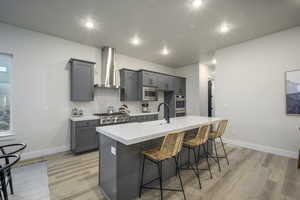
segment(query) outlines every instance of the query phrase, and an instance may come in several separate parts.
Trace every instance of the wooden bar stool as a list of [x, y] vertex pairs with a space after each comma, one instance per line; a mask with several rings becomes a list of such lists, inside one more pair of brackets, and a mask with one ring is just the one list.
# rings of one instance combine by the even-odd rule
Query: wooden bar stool
[[[223, 136], [228, 123], [228, 120], [221, 120], [218, 125], [217, 131], [215, 132], [210, 132], [209, 137], [209, 138], [213, 143], [213, 144], [215, 151], [215, 156], [213, 156], [211, 155], [212, 158], [216, 159], [217, 164], [218, 164], [219, 171], [221, 172], [220, 161], [219, 159], [221, 158], [225, 158], [227, 161], [228, 166], [229, 164], [229, 162], [226, 150], [225, 150], [223, 141], [222, 140], [222, 136]], [[224, 156], [219, 156], [218, 153], [216, 146], [216, 142], [214, 141], [218, 138], [219, 138], [221, 142], [224, 153]]]
[[[210, 129], [210, 125], [204, 125], [198, 129], [198, 131], [195, 137], [189, 138], [185, 138], [183, 143], [183, 147], [188, 148], [188, 164], [187, 162], [188, 168], [182, 168], [185, 169], [192, 169], [197, 177], [198, 179], [199, 185], [201, 190], [202, 187], [200, 179], [199, 167], [198, 167], [200, 159], [200, 147], [201, 149], [202, 146], [204, 155], [202, 156], [201, 157], [205, 157], [207, 162], [209, 173], [210, 171], [210, 178], [212, 178], [212, 175], [209, 160], [208, 148], [207, 143]], [[194, 168], [190, 161], [190, 150], [192, 150], [194, 155], [195, 164], [196, 168]], [[198, 156], [196, 156], [196, 150], [198, 147]], [[207, 148], [205, 147], [206, 145], [207, 147]]]
[[[163, 190], [182, 192], [185, 200], [186, 200], [185, 192], [183, 186], [179, 168], [178, 163], [178, 154], [181, 150], [184, 136], [184, 132], [172, 132], [165, 136], [165, 137], [161, 146], [153, 149], [147, 150], [142, 152], [143, 156], [142, 174], [140, 186], [139, 197], [141, 197], [142, 189], [159, 189], [160, 191], [161, 196], [161, 200], [163, 199]], [[177, 175], [178, 175], [181, 187], [181, 190], [167, 188], [163, 188], [162, 185], [162, 173], [163, 161], [164, 161], [171, 158], [173, 158], [175, 162], [176, 169]], [[152, 180], [147, 183], [143, 183], [144, 172], [145, 166], [145, 161], [146, 159], [156, 164], [158, 168], [158, 171], [159, 177]], [[157, 180], [159, 180], [160, 186], [159, 188], [151, 187], [149, 187], [145, 186]]]

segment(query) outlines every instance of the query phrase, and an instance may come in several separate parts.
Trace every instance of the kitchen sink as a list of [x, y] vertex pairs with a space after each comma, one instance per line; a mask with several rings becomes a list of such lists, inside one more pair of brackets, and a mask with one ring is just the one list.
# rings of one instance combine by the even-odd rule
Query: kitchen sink
[[165, 121], [167, 120], [156, 120], [156, 121], [142, 122], [140, 122], [146, 125], [151, 125], [155, 126], [158, 125], [156, 126], [165, 125], [169, 124]]

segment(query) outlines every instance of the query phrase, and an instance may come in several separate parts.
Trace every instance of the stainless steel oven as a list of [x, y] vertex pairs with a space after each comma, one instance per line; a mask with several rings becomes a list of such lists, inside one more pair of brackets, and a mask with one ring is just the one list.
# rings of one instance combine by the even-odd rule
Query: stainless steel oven
[[185, 96], [183, 95], [175, 95], [175, 117], [185, 116], [186, 114], [186, 105]]
[[185, 97], [182, 95], [176, 95], [175, 98], [175, 111], [185, 111], [185, 106], [186, 108], [185, 101]]
[[142, 90], [142, 100], [145, 101], [157, 101], [158, 97], [158, 95], [157, 88], [153, 87], [143, 87]]
[[187, 115], [186, 114], [186, 112], [184, 111], [175, 111], [175, 117], [179, 117]]

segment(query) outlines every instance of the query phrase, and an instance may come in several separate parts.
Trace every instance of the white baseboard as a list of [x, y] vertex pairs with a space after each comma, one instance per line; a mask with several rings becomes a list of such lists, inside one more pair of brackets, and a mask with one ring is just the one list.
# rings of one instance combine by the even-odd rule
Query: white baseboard
[[298, 158], [298, 153], [296, 152], [286, 150], [278, 148], [271, 147], [267, 146], [250, 143], [239, 140], [235, 140], [224, 138], [223, 139], [224, 143], [229, 143], [227, 144], [239, 146], [251, 149], [264, 152], [273, 154], [287, 157], [292, 158]]
[[41, 150], [37, 151], [30, 152], [26, 152], [21, 155], [22, 156], [22, 160], [30, 159], [35, 158], [36, 158], [49, 155], [57, 153], [66, 151], [70, 150], [70, 147], [68, 146], [60, 146], [62, 147], [57, 147], [46, 149]]

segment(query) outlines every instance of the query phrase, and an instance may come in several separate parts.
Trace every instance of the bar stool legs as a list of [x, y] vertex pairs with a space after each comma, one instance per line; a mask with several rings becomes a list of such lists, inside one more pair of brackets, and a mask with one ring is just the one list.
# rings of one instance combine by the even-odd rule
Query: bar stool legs
[[185, 190], [184, 192], [184, 190], [182, 181], [179, 167], [178, 162], [178, 158], [174, 157], [176, 167], [178, 174], [179, 179], [180, 181], [181, 187], [183, 194], [185, 200], [186, 200]]
[[163, 199], [163, 195], [162, 182], [162, 161], [160, 161], [157, 163], [158, 169], [159, 178], [160, 190], [161, 200]]
[[208, 155], [212, 158], [217, 162], [220, 173], [221, 171], [220, 162], [220, 158], [225, 158], [227, 162], [227, 163], [229, 167], [229, 161], [227, 153], [225, 149], [224, 144], [222, 140], [222, 137], [217, 137], [221, 139], [220, 140], [224, 154], [224, 156], [219, 156], [218, 153], [216, 145], [215, 138], [210, 140], [214, 143], [213, 144], [215, 152], [215, 156], [210, 155]]
[[[139, 193], [139, 197], [141, 197], [142, 191], [142, 189], [159, 189], [160, 191], [160, 196], [161, 200], [163, 200], [163, 190], [173, 191], [182, 192], [185, 200], [186, 200], [186, 197], [185, 192], [183, 187], [183, 183], [181, 177], [180, 170], [178, 164], [178, 158], [177, 156], [171, 157], [173, 158], [175, 162], [177, 175], [179, 179], [181, 188], [180, 190], [176, 189], [167, 188], [163, 188], [162, 179], [162, 172], [163, 162], [164, 160], [159, 161], [155, 161], [148, 158], [144, 156], [143, 160], [142, 171], [141, 181]], [[146, 159], [156, 164], [158, 169], [158, 173], [159, 177], [152, 180], [146, 183], [143, 183], [144, 174], [145, 166], [145, 161]], [[159, 188], [145, 186], [155, 181], [158, 180], [159, 180]]]
[[216, 156], [215, 157], [218, 165], [219, 171], [220, 173], [221, 171], [221, 170], [219, 158], [216, 145], [215, 139], [213, 139], [213, 143], [215, 151]]
[[[210, 175], [211, 180], [213, 178], [210, 165], [209, 160], [209, 159], [208, 144], [204, 145], [206, 144], [202, 145], [201, 145], [203, 149], [204, 154], [205, 152], [205, 157], [207, 162], [208, 168]], [[198, 158], [199, 160], [200, 158], [200, 147], [199, 145]]]
[[2, 189], [2, 193], [3, 193], [4, 200], [8, 200], [8, 195], [6, 186], [6, 182], [4, 172], [2, 173], [0, 173], [0, 179], [2, 188], [0, 189]]
[[198, 165], [199, 165], [199, 160], [198, 160], [196, 155], [195, 148], [193, 148], [194, 160], [195, 160], [196, 170], [197, 173], [195, 173], [198, 178], [198, 181], [200, 189], [202, 189], [202, 185], [200, 179], [200, 173]]
[[[226, 150], [225, 151], [223, 140], [222, 142], [222, 137], [224, 133], [228, 123], [228, 120], [220, 120], [218, 126], [217, 130], [215, 131], [211, 131], [209, 135], [209, 138], [213, 143], [215, 151], [215, 156], [209, 155], [211, 157], [217, 162], [219, 169], [220, 173], [221, 172], [220, 161], [221, 158], [226, 158], [227, 163], [229, 166], [229, 162]], [[220, 138], [220, 141], [224, 152], [224, 156], [219, 156], [218, 153], [215, 140], [218, 138]]]
[[[199, 160], [196, 155], [195, 148], [193, 147], [185, 146], [188, 150], [188, 158], [187, 163], [183, 164], [188, 166], [187, 167], [187, 168], [180, 167], [181, 169], [186, 170], [192, 170], [197, 178], [198, 178], [198, 181], [200, 189], [202, 189], [202, 185], [200, 179], [200, 171], [198, 167], [199, 162], [198, 162]], [[190, 161], [190, 156], [191, 150], [190, 152], [191, 148], [193, 152], [192, 152], [194, 156], [194, 159], [196, 167], [194, 168]]]
[[229, 162], [228, 157], [226, 151], [224, 147], [224, 144], [222, 140], [222, 137], [220, 137], [220, 139], [224, 153], [225, 157], [227, 161], [228, 166], [229, 166]]
[[144, 171], [145, 165], [145, 156], [143, 156], [142, 172], [142, 173], [140, 185], [139, 196], [140, 197], [141, 197], [143, 182]]

